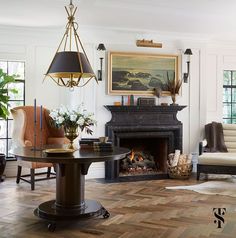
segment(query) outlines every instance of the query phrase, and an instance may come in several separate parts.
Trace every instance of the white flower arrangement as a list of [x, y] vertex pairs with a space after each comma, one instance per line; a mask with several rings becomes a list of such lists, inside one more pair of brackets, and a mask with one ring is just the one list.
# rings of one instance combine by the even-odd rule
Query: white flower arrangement
[[81, 131], [81, 133], [84, 129], [88, 134], [92, 134], [93, 131], [88, 127], [93, 126], [96, 124], [96, 120], [93, 119], [94, 114], [90, 113], [86, 113], [88, 112], [86, 110], [81, 108], [81, 106], [78, 106], [76, 110], [69, 110], [66, 106], [62, 105], [61, 104], [60, 108], [54, 109], [50, 111], [49, 116], [52, 118], [54, 126], [58, 127], [59, 128], [63, 126], [64, 127], [79, 127]]

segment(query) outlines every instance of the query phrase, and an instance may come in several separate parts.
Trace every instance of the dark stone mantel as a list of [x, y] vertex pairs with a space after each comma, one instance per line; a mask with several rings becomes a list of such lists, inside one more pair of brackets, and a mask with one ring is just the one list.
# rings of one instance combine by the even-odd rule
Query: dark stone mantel
[[[112, 116], [111, 120], [105, 124], [105, 133], [112, 141], [115, 146], [125, 146], [124, 141], [129, 140], [133, 143], [132, 140], [139, 138], [143, 139], [143, 144], [148, 143], [148, 140], [156, 141], [155, 147], [160, 149], [159, 142], [161, 140], [167, 141], [166, 151], [159, 157], [163, 159], [162, 164], [166, 164], [167, 156], [169, 153], [173, 153], [176, 148], [182, 151], [182, 122], [177, 119], [177, 112], [185, 108], [186, 106], [177, 105], [173, 106], [120, 106], [106, 105], [105, 108], [111, 112]], [[105, 162], [105, 179], [111, 181], [115, 180], [119, 178], [119, 161], [115, 162]]]
[[[107, 123], [107, 125], [111, 124], [122, 125], [158, 125], [156, 124], [160, 125], [173, 124], [171, 125], [181, 124], [181, 122], [177, 119], [176, 115], [178, 111], [180, 111], [186, 107], [186, 106], [179, 105], [171, 106], [120, 106], [106, 105], [105, 108], [111, 112], [112, 116], [111, 120]], [[131, 119], [132, 116], [132, 121]]]

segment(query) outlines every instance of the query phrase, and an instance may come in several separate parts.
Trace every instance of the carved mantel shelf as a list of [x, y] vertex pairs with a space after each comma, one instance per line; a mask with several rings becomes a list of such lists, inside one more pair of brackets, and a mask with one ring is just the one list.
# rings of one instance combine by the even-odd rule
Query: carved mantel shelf
[[110, 121], [106, 124], [127, 125], [133, 125], [138, 123], [140, 125], [152, 125], [181, 124], [181, 122], [176, 118], [177, 112], [183, 110], [186, 106], [181, 105], [169, 106], [119, 106], [107, 105], [104, 107], [112, 113], [112, 117]]

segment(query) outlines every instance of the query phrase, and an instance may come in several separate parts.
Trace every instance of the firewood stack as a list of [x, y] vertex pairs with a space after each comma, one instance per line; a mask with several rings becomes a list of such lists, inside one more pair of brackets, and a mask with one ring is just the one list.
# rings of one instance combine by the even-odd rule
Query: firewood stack
[[175, 153], [173, 153], [169, 154], [167, 162], [168, 167], [167, 171], [170, 178], [185, 179], [189, 178], [191, 174], [192, 170], [192, 155], [190, 154], [188, 155], [184, 154], [180, 154], [180, 150], [175, 150]]

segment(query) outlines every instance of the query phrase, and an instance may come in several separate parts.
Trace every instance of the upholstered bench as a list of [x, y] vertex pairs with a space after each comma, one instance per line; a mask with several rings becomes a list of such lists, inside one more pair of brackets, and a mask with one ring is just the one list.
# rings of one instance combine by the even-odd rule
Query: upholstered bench
[[206, 174], [210, 173], [215, 174], [232, 174], [236, 175], [236, 124], [222, 124], [223, 128], [223, 131], [224, 141], [227, 148], [228, 152], [205, 152], [199, 155], [197, 167], [197, 181], [198, 179], [199, 181], [200, 173], [204, 173]]

